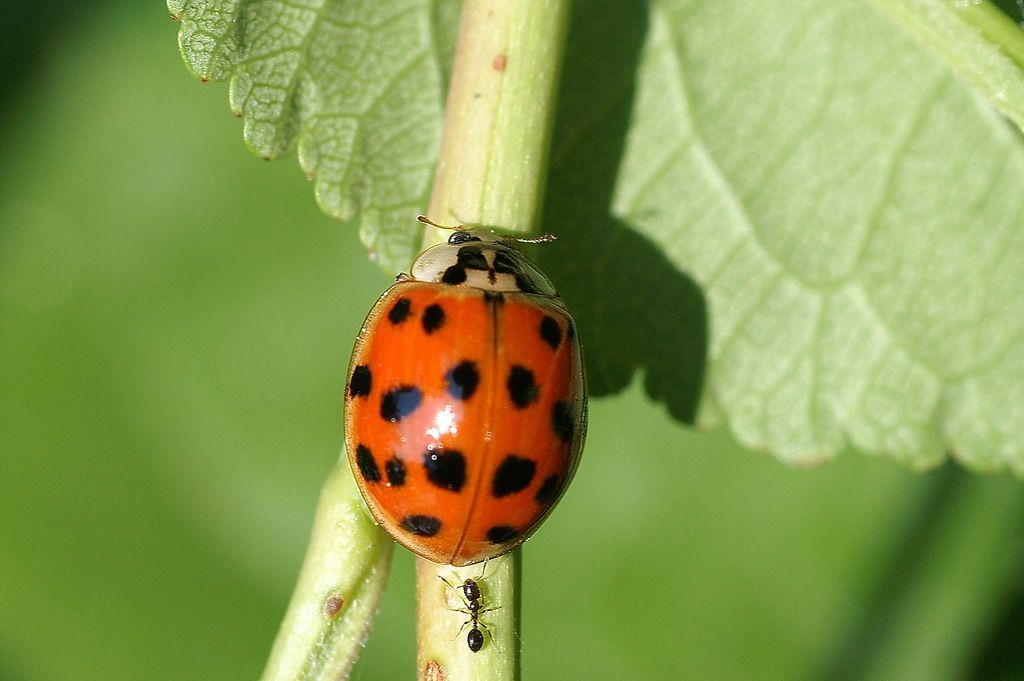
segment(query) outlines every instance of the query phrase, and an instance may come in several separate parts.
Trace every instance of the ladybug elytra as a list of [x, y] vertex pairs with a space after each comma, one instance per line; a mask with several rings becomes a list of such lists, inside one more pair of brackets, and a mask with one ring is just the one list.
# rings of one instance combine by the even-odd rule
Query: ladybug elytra
[[409, 275], [401, 275], [373, 306], [356, 341], [345, 389], [346, 448], [359, 488], [374, 517], [393, 539], [417, 554], [440, 564], [469, 565], [506, 552], [525, 540], [551, 511], [575, 472], [586, 431], [586, 397], [580, 346], [572, 319], [549, 280], [508, 242], [488, 232], [454, 231], [446, 243], [429, 248], [416, 259]]

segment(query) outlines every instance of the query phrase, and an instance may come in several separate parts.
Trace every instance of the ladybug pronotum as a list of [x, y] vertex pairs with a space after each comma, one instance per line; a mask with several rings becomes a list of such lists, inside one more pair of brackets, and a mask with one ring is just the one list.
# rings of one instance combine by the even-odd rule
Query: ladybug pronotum
[[396, 541], [417, 554], [439, 564], [468, 565], [505, 553], [526, 539], [550, 512], [575, 473], [585, 435], [587, 406], [580, 345], [573, 320], [549, 280], [508, 242], [486, 232], [455, 231], [446, 243], [427, 249], [414, 261], [410, 275], [401, 275], [373, 306], [356, 341], [346, 383], [345, 414], [347, 452], [359, 487], [374, 518]]

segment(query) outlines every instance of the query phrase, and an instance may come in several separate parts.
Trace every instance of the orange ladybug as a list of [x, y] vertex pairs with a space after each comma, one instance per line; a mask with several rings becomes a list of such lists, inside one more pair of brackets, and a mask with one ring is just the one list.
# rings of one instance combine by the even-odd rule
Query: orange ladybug
[[447, 242], [425, 250], [372, 307], [356, 342], [348, 373], [345, 401], [346, 445], [354, 475], [371, 513], [392, 538], [418, 555], [440, 564], [469, 565], [507, 552], [529, 537], [555, 505], [575, 472], [586, 434], [587, 402], [580, 345], [573, 320], [549, 280], [507, 241], [488, 232], [454, 231]]

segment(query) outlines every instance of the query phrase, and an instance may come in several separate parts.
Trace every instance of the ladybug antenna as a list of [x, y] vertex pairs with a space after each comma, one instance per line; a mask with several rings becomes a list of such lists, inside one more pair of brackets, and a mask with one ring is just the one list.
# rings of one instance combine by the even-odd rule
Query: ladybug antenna
[[418, 215], [416, 219], [420, 222], [434, 227], [440, 229], [456, 231], [463, 231], [467, 228], [463, 225], [458, 225], [452, 226], [439, 224], [435, 222], [423, 215]]
[[557, 240], [557, 236], [550, 234], [544, 234], [537, 237], [528, 238], [510, 237], [503, 237], [504, 239], [514, 241], [520, 243], [532, 244], [543, 243], [548, 243]]
[[[493, 230], [488, 230], [490, 233], [504, 241], [513, 241], [519, 243], [529, 244], [548, 243], [557, 240], [557, 236], [550, 234], [544, 234], [537, 237], [515, 237], [498, 234]], [[455, 231], [468, 231], [470, 228], [463, 224], [457, 225], [443, 225], [435, 222], [423, 215], [418, 215], [417, 220], [422, 223], [432, 226], [439, 229]]]

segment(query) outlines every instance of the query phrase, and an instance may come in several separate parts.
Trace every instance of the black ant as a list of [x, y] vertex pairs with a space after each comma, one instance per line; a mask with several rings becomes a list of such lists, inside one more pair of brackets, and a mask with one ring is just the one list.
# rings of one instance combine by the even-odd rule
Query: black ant
[[481, 629], [490, 633], [487, 628], [479, 619], [480, 615], [497, 608], [481, 608], [482, 593], [479, 584], [483, 578], [486, 568], [486, 560], [480, 576], [477, 580], [468, 577], [460, 586], [455, 586], [441, 575], [437, 575], [448, 587], [461, 592], [466, 607], [452, 610], [468, 615], [470, 619], [464, 622], [456, 636], [460, 635], [468, 624], [470, 629], [467, 635], [467, 645], [471, 652], [477, 652], [482, 649], [484, 642], [484, 637]]

